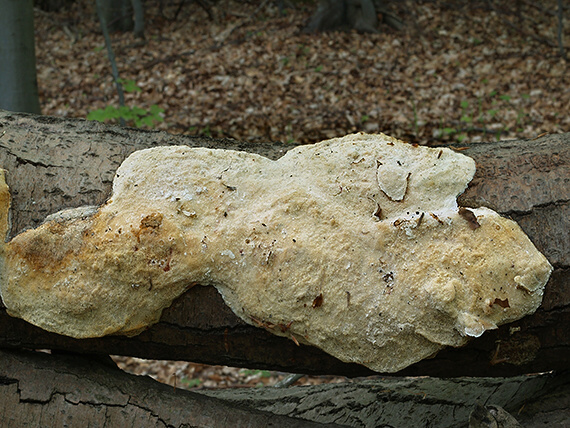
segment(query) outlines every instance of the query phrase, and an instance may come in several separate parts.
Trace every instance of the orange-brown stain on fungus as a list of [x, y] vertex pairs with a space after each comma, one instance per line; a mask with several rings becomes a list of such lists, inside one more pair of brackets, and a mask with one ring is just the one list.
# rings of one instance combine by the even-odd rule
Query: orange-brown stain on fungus
[[377, 208], [373, 215], [373, 216], [379, 220], [383, 219], [382, 218], [382, 209], [378, 203], [377, 204]]
[[480, 224], [479, 224], [475, 215], [472, 211], [464, 207], [459, 207], [459, 208], [458, 212], [460, 216], [468, 222], [469, 227], [473, 230], [474, 230], [480, 227]]
[[278, 326], [283, 333], [290, 329], [292, 324], [293, 324], [293, 321], [290, 321], [290, 322], [286, 324], [280, 323], [279, 322]]
[[441, 224], [443, 225], [444, 223], [435, 213], [431, 213], [430, 211], [430, 215]]
[[272, 329], [276, 326], [274, 323], [266, 321], [260, 320], [258, 318], [251, 316], [250, 315], [250, 319], [259, 327], [267, 329]]
[[146, 216], [141, 220], [140, 227], [141, 230], [146, 229], [156, 229], [160, 227], [162, 223], [163, 217], [163, 215], [159, 213], [152, 213]]
[[317, 308], [323, 305], [323, 294], [321, 293], [317, 296], [316, 296], [312, 303], [312, 308]]
[[503, 308], [508, 308], [510, 307], [508, 299], [502, 299], [496, 298], [492, 304], [493, 305], [497, 305]]

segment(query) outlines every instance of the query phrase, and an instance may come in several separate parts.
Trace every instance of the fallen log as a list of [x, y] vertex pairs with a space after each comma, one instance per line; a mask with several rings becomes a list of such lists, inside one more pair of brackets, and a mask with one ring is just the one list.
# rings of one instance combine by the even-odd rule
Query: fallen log
[[[485, 205], [517, 221], [540, 251], [544, 253], [555, 268], [547, 287], [542, 306], [534, 315], [487, 333], [462, 348], [442, 350], [435, 358], [422, 361], [404, 370], [401, 374], [448, 376], [508, 376], [522, 373], [554, 370], [566, 367], [570, 359], [565, 349], [570, 343], [569, 323], [570, 319], [570, 238], [570, 207], [569, 186], [570, 176], [569, 133], [528, 140], [466, 144], [464, 153], [475, 159], [478, 169], [469, 189], [460, 198], [460, 205], [471, 207]], [[135, 150], [162, 145], [178, 145], [245, 150], [276, 159], [293, 146], [280, 143], [251, 144], [234, 141], [171, 135], [165, 133], [106, 126], [93, 122], [0, 112], [0, 166], [8, 171], [7, 181], [13, 193], [12, 236], [29, 227], [36, 227], [47, 215], [64, 208], [100, 204], [108, 197], [114, 173], [121, 162]], [[353, 376], [369, 374], [369, 370], [357, 365], [343, 363], [315, 348], [296, 345], [291, 341], [243, 323], [227, 308], [213, 287], [193, 287], [162, 314], [161, 322], [141, 334], [131, 338], [117, 336], [78, 340], [43, 331], [23, 321], [9, 317], [2, 308], [0, 314], [0, 347], [57, 349], [88, 353], [129, 355], [147, 358], [166, 359], [283, 370], [292, 372], [338, 374]]]
[[[416, 378], [388, 377], [309, 386], [247, 388], [186, 391], [159, 383], [150, 378], [123, 373], [111, 361], [73, 354], [54, 354], [17, 350], [0, 350], [0, 421], [2, 427], [43, 426], [123, 426], [152, 427], [318, 427], [404, 427], [433, 426], [448, 428], [466, 426], [476, 403], [502, 407], [522, 422], [524, 427], [563, 426], [568, 417], [568, 403], [570, 398], [568, 373], [555, 376], [548, 374], [502, 378], [460, 378], [442, 379], [426, 377]], [[482, 426], [495, 426], [488, 423]]]
[[99, 361], [75, 355], [48, 355], [44, 353], [20, 351], [0, 351], [0, 422], [3, 427], [44, 426], [102, 426], [173, 427], [251, 427], [317, 427], [322, 425], [318, 423], [257, 410], [241, 406], [222, 400], [183, 390], [172, 388], [146, 377], [134, 376], [121, 371], [111, 362]]

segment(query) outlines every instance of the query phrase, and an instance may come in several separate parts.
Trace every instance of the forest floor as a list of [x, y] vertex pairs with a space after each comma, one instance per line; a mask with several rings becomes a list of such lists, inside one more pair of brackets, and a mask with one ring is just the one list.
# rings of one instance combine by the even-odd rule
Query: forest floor
[[[145, 40], [135, 39], [131, 33], [111, 34], [120, 76], [126, 87], [126, 106], [162, 113], [154, 128], [176, 133], [232, 138], [254, 142], [279, 140], [293, 144], [310, 143], [359, 131], [382, 132], [410, 142], [426, 144], [532, 138], [544, 133], [570, 132], [570, 63], [561, 57], [557, 36], [556, 0], [538, 2], [498, 0], [479, 1], [407, 0], [394, 3], [394, 11], [405, 23], [405, 30], [397, 31], [381, 23], [378, 34], [347, 32], [308, 34], [301, 32], [315, 8], [315, 1], [300, 0], [285, 1], [286, 11], [281, 15], [274, 1], [213, 0], [209, 15], [197, 2], [186, 2], [175, 17], [180, 2], [148, 0], [146, 4]], [[38, 82], [43, 115], [85, 118], [92, 111], [118, 105], [118, 97], [92, 0], [80, 0], [60, 12], [35, 11]], [[272, 384], [284, 375], [272, 372], [123, 358], [116, 358], [122, 368], [185, 388]], [[570, 55], [570, 17], [566, 9], [563, 32], [566, 55]], [[341, 379], [305, 377], [301, 383], [331, 382]]]
[[[295, 0], [282, 16], [272, 1], [249, 1], [217, 0], [211, 8], [214, 20], [195, 2], [187, 2], [173, 20], [179, 2], [147, 1], [145, 41], [136, 39], [130, 34], [111, 34], [120, 76], [126, 82], [134, 83], [126, 95], [126, 105], [149, 110], [153, 104], [163, 109], [164, 120], [155, 126], [173, 133], [199, 134], [253, 141], [282, 141], [294, 144], [315, 142], [357, 131], [382, 132], [401, 139], [421, 144], [535, 137], [543, 133], [570, 131], [570, 66], [558, 53], [556, 0], [538, 2], [516, 1], [399, 1], [395, 10], [407, 25], [401, 32], [381, 24], [378, 34], [343, 33], [307, 34], [301, 33], [315, 7], [314, 2]], [[92, 110], [119, 105], [102, 36], [93, 9], [94, 2], [80, 0], [69, 10], [58, 13], [36, 12], [37, 60], [40, 96], [43, 114], [70, 117], [86, 117]], [[564, 31], [566, 55], [570, 55], [570, 16], [567, 12]], [[159, 10], [159, 3], [164, 4], [163, 16]]]

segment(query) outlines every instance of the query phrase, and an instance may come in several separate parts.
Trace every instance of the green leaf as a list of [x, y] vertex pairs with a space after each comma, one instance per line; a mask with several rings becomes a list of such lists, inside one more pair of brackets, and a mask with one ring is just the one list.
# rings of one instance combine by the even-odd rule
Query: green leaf
[[469, 106], [469, 102], [466, 100], [462, 100], [460, 104], [462, 109], [467, 109]]
[[123, 86], [124, 91], [129, 93], [136, 92], [141, 92], [142, 90], [136, 83], [134, 80], [130, 79], [118, 79], [118, 82], [122, 84]]
[[[150, 111], [153, 115], [157, 115], [157, 116], [163, 113], [164, 113], [165, 110], [157, 105], [155, 104], [150, 107]], [[163, 119], [162, 117], [161, 120]]]
[[131, 114], [134, 116], [132, 117], [145, 116], [149, 113], [148, 112], [147, 110], [137, 106], [133, 106], [135, 107], [131, 107]]
[[202, 380], [197, 378], [192, 379], [188, 379], [184, 377], [184, 378], [181, 379], [181, 383], [185, 385], [187, 388], [191, 388], [199, 386], [201, 384]]
[[134, 118], [133, 117], [131, 113], [131, 109], [129, 107], [125, 106], [122, 106], [117, 109], [117, 118], [122, 118], [126, 120], [130, 120]]
[[103, 122], [108, 118], [105, 114], [103, 109], [98, 109], [88, 113], [87, 118], [89, 120], [93, 120], [101, 122]]
[[120, 110], [113, 106], [109, 105], [104, 110], [104, 112], [108, 119], [116, 119], [120, 117], [121, 117]]
[[[145, 116], [147, 117], [144, 117], [139, 121], [143, 124], [150, 127], [153, 127], [154, 125], [153, 117], [149, 116]], [[141, 125], [136, 125], [139, 126]]]

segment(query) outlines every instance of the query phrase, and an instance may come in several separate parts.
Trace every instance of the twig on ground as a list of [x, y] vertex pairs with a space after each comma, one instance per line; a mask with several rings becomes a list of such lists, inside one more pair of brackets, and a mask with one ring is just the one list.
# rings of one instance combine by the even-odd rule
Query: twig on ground
[[283, 388], [287, 387], [291, 385], [300, 379], [304, 377], [304, 375], [302, 374], [290, 374], [274, 385], [274, 387], [279, 388]]

